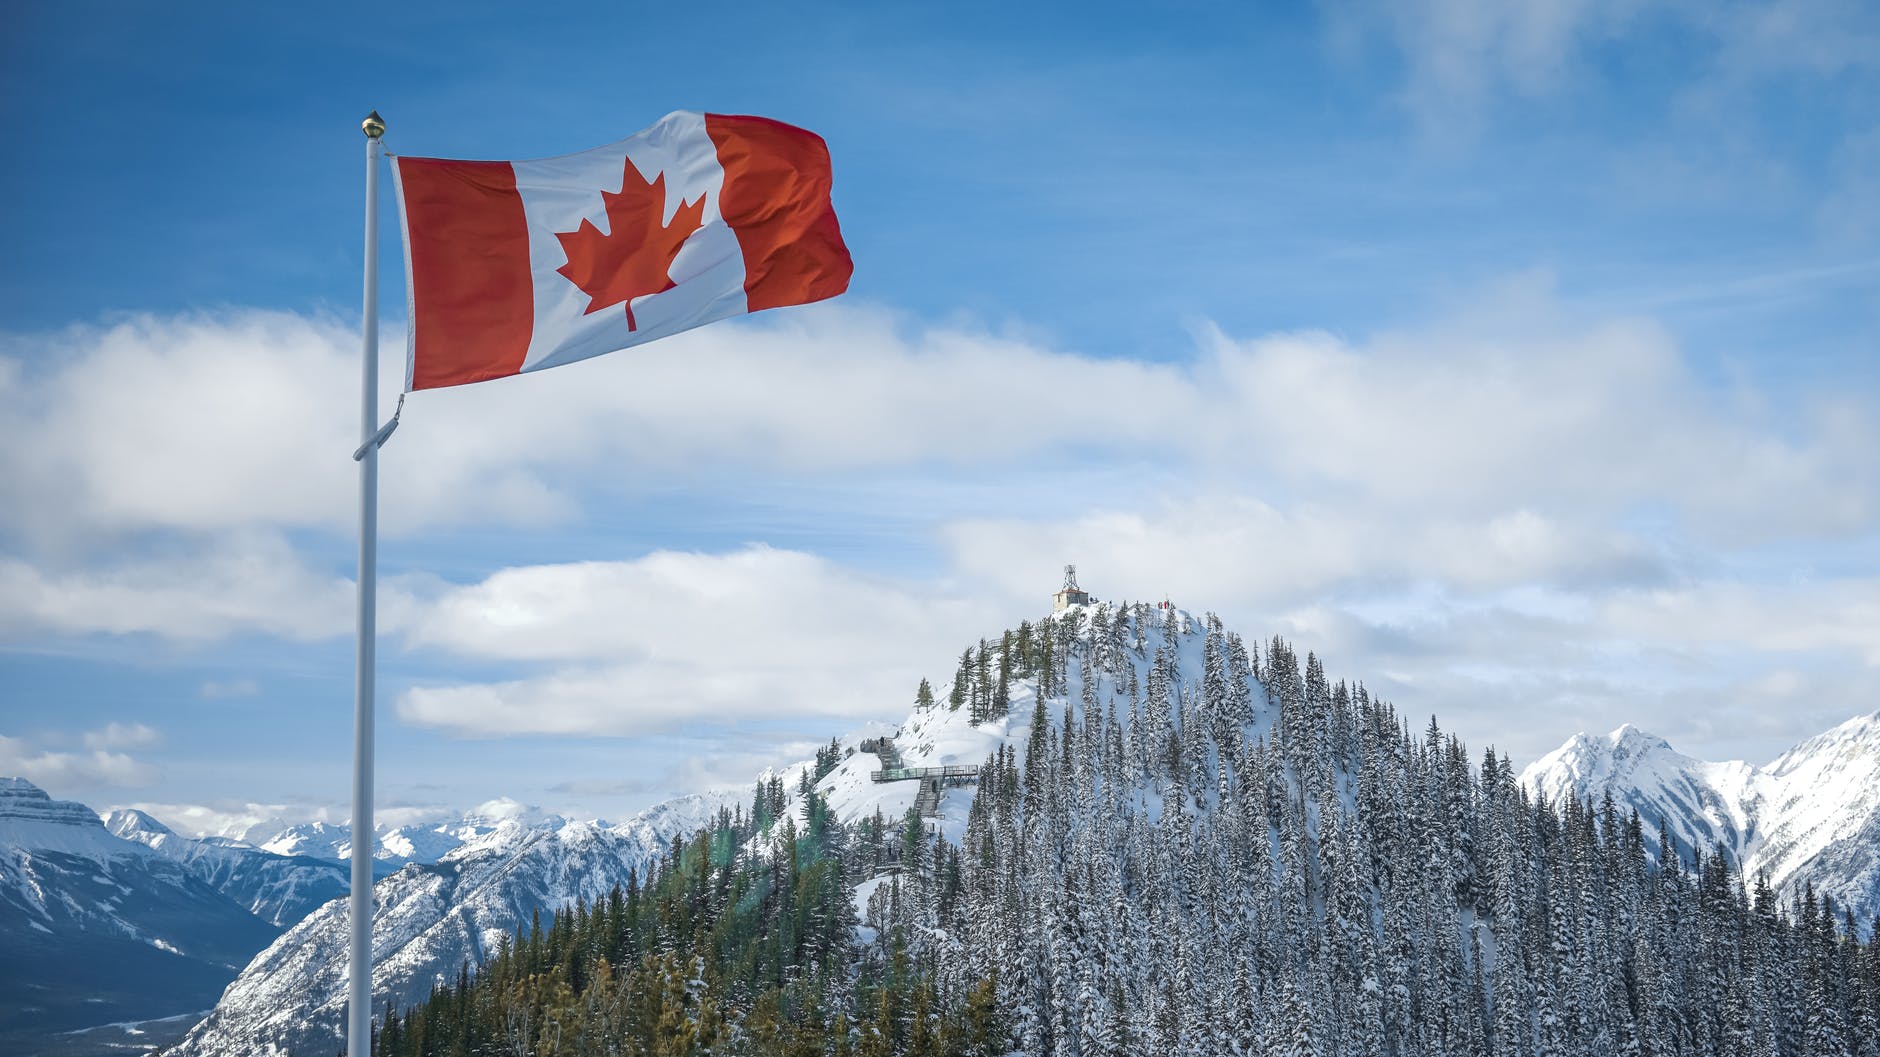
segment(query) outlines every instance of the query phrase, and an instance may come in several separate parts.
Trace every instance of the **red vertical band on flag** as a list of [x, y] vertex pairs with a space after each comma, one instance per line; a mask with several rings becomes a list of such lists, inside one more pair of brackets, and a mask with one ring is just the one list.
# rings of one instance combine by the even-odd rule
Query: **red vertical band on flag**
[[704, 121], [725, 175], [718, 210], [736, 234], [743, 252], [748, 312], [830, 298], [846, 290], [854, 268], [830, 201], [831, 167], [826, 144], [820, 136], [793, 126], [760, 117], [707, 114]]
[[534, 300], [526, 216], [510, 163], [398, 157], [397, 167], [408, 257], [412, 337], [411, 390], [464, 384], [519, 373], [532, 337]]

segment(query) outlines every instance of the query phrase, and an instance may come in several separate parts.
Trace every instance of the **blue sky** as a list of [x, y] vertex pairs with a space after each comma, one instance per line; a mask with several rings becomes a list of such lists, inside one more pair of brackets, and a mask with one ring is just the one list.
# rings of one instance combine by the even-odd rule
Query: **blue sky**
[[[1172, 598], [1260, 638], [1280, 633], [1403, 707], [1526, 762], [1577, 732], [1637, 722], [1694, 755], [1766, 761], [1794, 741], [1880, 704], [1880, 470], [1880, 18], [1859, 2], [1343, 2], [1310, 5], [947, 5], [748, 5], [520, 15], [510, 4], [260, 11], [237, 5], [26, 6], [0, 48], [6, 244], [0, 316], [0, 766], [99, 807], [139, 802], [184, 825], [345, 812], [350, 728], [350, 577], [363, 113], [384, 113], [392, 151], [459, 157], [537, 158], [613, 141], [678, 108], [768, 114], [824, 134], [857, 276], [848, 295], [526, 378], [419, 395], [386, 456], [380, 801], [392, 819], [507, 796], [570, 813], [620, 816], [668, 794], [753, 774], [865, 721], [898, 719], [920, 676], [944, 681], [963, 645], [1042, 612], [1065, 560], [1104, 598]], [[401, 348], [403, 284], [389, 193], [383, 203], [387, 349]]]

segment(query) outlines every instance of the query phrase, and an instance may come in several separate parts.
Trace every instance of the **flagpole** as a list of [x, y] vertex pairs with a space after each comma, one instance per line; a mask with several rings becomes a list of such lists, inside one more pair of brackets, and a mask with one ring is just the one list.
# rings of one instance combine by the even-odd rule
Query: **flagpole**
[[362, 341], [362, 375], [359, 545], [358, 556], [353, 805], [351, 831], [350, 928], [347, 1052], [351, 1057], [371, 1057], [371, 961], [372, 891], [374, 732], [376, 649], [376, 565], [377, 445], [372, 442], [378, 430], [378, 177], [385, 124], [375, 110], [361, 124], [367, 140], [367, 163]]

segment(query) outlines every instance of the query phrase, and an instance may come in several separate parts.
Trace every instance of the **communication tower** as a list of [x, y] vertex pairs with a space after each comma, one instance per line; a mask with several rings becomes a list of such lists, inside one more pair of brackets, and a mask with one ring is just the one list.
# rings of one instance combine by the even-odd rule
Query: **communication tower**
[[1054, 612], [1061, 612], [1073, 605], [1084, 605], [1091, 601], [1090, 594], [1079, 587], [1076, 578], [1075, 564], [1067, 564], [1064, 569], [1063, 587], [1054, 595]]

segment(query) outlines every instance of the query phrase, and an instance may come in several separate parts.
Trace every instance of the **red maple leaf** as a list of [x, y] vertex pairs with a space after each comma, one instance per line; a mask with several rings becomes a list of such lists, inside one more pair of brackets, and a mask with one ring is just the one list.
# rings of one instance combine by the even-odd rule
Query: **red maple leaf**
[[704, 195], [691, 203], [681, 202], [669, 224], [662, 221], [667, 199], [663, 172], [649, 185], [630, 158], [626, 161], [621, 191], [601, 193], [611, 232], [603, 234], [589, 219], [583, 219], [577, 232], [557, 233], [568, 262], [557, 270], [591, 298], [584, 315], [624, 302], [630, 331], [636, 328], [631, 299], [670, 290], [677, 284], [667, 274], [683, 243], [702, 226]]

